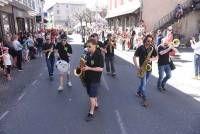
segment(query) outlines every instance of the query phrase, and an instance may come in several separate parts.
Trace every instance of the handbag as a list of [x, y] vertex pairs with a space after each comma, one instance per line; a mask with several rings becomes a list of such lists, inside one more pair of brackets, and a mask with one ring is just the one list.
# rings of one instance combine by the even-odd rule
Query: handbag
[[169, 63], [171, 70], [175, 70], [176, 68], [176, 67], [172, 59], [170, 57], [169, 59]]

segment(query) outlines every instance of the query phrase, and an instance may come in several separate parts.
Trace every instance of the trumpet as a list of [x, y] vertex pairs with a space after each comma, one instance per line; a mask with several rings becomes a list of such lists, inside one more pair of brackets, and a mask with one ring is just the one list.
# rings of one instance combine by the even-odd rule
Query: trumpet
[[180, 44], [180, 40], [179, 39], [175, 39], [169, 44], [171, 44], [175, 47], [178, 47]]

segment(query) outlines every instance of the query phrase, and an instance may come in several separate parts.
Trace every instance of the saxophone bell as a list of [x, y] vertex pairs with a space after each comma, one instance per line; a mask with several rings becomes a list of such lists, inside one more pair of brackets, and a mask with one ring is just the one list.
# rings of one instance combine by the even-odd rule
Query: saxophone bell
[[147, 64], [145, 68], [146, 70], [147, 71], [151, 71], [152, 68], [151, 64]]
[[80, 77], [82, 73], [82, 71], [80, 67], [76, 67], [78, 68], [74, 69], [74, 75], [78, 77]]

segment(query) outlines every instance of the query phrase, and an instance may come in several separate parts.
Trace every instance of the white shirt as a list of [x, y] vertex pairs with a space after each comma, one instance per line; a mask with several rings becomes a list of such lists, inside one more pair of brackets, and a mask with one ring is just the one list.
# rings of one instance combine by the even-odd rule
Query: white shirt
[[194, 53], [200, 55], [200, 41], [196, 43], [191, 45], [192, 49], [194, 49]]
[[19, 41], [15, 40], [13, 41], [13, 45], [16, 51], [18, 51], [22, 50], [23, 46], [21, 45]]
[[12, 65], [11, 60], [11, 56], [7, 53], [6, 52], [3, 56], [3, 61], [5, 66], [10, 65]]

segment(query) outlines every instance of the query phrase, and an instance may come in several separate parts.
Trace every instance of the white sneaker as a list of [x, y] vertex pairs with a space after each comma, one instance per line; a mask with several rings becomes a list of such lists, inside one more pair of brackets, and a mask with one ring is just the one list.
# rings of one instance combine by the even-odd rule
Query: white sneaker
[[61, 92], [63, 91], [63, 87], [61, 86], [59, 86], [58, 91]]
[[72, 87], [72, 83], [70, 81], [66, 84], [70, 87]]

